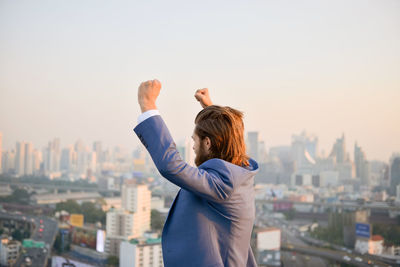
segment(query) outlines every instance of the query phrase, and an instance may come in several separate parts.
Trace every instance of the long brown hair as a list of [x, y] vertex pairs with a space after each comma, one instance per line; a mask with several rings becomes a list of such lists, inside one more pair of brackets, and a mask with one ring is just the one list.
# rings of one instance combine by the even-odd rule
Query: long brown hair
[[235, 109], [228, 107], [224, 107], [213, 105], [205, 108], [196, 115], [195, 122], [195, 128], [194, 132], [199, 136], [200, 140], [204, 140], [207, 136], [211, 141], [210, 154], [210, 158], [219, 158], [240, 166], [249, 166], [249, 158], [246, 154], [246, 147], [244, 137], [243, 113]]

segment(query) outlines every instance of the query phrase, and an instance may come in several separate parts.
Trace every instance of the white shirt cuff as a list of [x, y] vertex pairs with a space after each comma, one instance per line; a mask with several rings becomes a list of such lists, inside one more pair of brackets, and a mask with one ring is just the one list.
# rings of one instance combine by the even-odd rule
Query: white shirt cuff
[[160, 115], [159, 110], [149, 110], [139, 115], [138, 120], [138, 124], [139, 124], [145, 120], [153, 116]]

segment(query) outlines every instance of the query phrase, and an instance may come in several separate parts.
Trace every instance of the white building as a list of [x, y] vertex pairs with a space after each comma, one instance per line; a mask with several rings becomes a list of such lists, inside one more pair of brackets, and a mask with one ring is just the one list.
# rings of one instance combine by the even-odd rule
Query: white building
[[278, 228], [265, 228], [256, 231], [257, 259], [258, 264], [261, 266], [281, 266], [281, 257], [280, 253], [281, 241], [281, 230]]
[[359, 252], [359, 253], [363, 254], [367, 253], [375, 255], [381, 255], [383, 252], [383, 246], [384, 240], [382, 236], [378, 235], [373, 235], [370, 239], [366, 239], [360, 238], [356, 240], [355, 247], [355, 251]]
[[25, 142], [25, 147], [24, 170], [24, 174], [27, 175], [32, 175], [33, 173], [33, 147], [32, 143], [28, 142], [26, 144]]
[[118, 255], [119, 253], [118, 245], [121, 240], [128, 240], [132, 238], [142, 237], [145, 232], [150, 230], [151, 210], [151, 192], [146, 185], [140, 184], [136, 184], [134, 180], [126, 180], [122, 187], [121, 192], [122, 204], [120, 210], [112, 209], [107, 213], [106, 222], [107, 241], [105, 251], [113, 255]]
[[135, 228], [134, 232], [138, 232], [138, 236], [143, 234], [145, 232], [150, 230], [151, 206], [151, 192], [146, 185], [142, 184], [137, 184], [132, 180], [127, 180], [123, 185], [121, 190], [122, 204], [122, 210], [134, 213], [135, 217]]
[[120, 258], [120, 267], [162, 267], [163, 265], [162, 249], [161, 244], [161, 238], [155, 239], [145, 239], [133, 239], [128, 242], [127, 241], [121, 242], [119, 258]]
[[21, 244], [19, 241], [4, 239], [2, 239], [0, 245], [0, 265], [3, 266], [12, 266], [16, 261], [18, 257]]
[[25, 158], [25, 143], [23, 142], [17, 142], [16, 145], [16, 150], [15, 165], [15, 169], [17, 176], [21, 176], [24, 175], [24, 171], [25, 166], [24, 162]]
[[257, 249], [258, 251], [267, 250], [280, 250], [281, 244], [281, 230], [278, 228], [264, 228], [266, 229], [261, 229], [257, 231], [257, 237], [256, 235], [257, 245]]

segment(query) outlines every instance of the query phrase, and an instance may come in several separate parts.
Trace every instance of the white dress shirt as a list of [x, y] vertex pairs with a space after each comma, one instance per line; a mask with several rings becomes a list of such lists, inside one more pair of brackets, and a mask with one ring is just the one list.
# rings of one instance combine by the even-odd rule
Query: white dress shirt
[[138, 124], [139, 124], [145, 120], [153, 116], [160, 115], [159, 110], [149, 110], [139, 115], [138, 120]]

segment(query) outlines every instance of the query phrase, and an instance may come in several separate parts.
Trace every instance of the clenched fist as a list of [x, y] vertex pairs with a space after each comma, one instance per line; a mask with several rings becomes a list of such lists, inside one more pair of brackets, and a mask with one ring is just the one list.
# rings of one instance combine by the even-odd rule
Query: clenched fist
[[202, 88], [204, 89], [198, 89], [195, 94], [195, 98], [199, 101], [202, 107], [204, 108], [208, 106], [212, 105], [212, 102], [207, 88]]
[[156, 79], [147, 81], [141, 83], [138, 89], [138, 100], [142, 113], [149, 110], [153, 109], [157, 109], [156, 104], [156, 100], [160, 92], [161, 88], [161, 83]]

